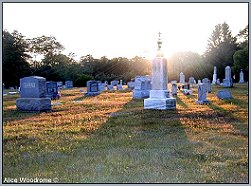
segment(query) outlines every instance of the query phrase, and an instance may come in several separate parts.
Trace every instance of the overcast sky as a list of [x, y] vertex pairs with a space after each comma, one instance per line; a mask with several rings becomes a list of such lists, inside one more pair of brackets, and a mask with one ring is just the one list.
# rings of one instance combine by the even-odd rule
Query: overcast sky
[[43, 35], [50, 36], [54, 36], [65, 48], [64, 55], [74, 51], [78, 60], [83, 55], [91, 54], [96, 58], [103, 56], [110, 58], [115, 57], [126, 57], [131, 58], [137, 55], [143, 57], [152, 58], [156, 52], [158, 32], [162, 32], [163, 50], [167, 58], [176, 51], [192, 51], [201, 54], [206, 50], [207, 41], [216, 25], [225, 21], [230, 27], [233, 35], [235, 35], [248, 24], [248, 3], [3, 3], [3, 28], [11, 32], [16, 29], [28, 38], [38, 37]]

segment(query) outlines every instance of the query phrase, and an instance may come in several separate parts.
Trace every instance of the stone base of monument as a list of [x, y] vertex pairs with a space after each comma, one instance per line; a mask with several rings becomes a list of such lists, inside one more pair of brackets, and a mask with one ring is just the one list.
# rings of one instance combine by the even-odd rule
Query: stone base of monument
[[133, 93], [133, 98], [135, 99], [139, 99], [148, 98], [149, 96], [149, 90], [135, 90], [134, 88]]
[[232, 80], [224, 79], [223, 78], [222, 86], [225, 87], [233, 87], [233, 83]]
[[18, 98], [16, 101], [16, 106], [18, 110], [25, 111], [47, 111], [51, 110], [51, 99], [49, 98]]
[[87, 92], [86, 91], [85, 96], [96, 96], [100, 94], [100, 92]]
[[163, 110], [176, 109], [176, 99], [174, 98], [149, 98], [144, 100], [144, 109], [152, 109]]

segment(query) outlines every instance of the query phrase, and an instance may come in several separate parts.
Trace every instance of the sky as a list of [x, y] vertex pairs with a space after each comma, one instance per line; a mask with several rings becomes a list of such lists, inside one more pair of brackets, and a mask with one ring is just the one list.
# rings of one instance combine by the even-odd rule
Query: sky
[[28, 38], [38, 37], [44, 35], [49, 36], [53, 36], [63, 45], [65, 49], [62, 53], [67, 55], [71, 52], [76, 54], [76, 59], [89, 54], [96, 58], [107, 56], [108, 58], [119, 57], [133, 58], [137, 55], [149, 59], [153, 58], [157, 50], [157, 45], [158, 33], [161, 33], [163, 55], [168, 58], [174, 53], [180, 51], [190, 51], [202, 54], [206, 51], [207, 41], [214, 29], [216, 25], [225, 22], [229, 25], [231, 31], [234, 36], [238, 34], [240, 30], [245, 28], [248, 23], [248, 3], [3, 3], [3, 28], [10, 32], [17, 30]]

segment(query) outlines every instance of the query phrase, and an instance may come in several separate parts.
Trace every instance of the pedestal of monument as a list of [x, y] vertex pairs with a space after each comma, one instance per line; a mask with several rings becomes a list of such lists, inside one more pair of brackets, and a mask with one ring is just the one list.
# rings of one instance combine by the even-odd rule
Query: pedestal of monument
[[163, 57], [157, 57], [153, 60], [152, 65], [152, 90], [150, 90], [150, 96], [148, 99], [144, 99], [144, 109], [156, 109], [161, 110], [176, 109], [176, 99], [172, 97], [171, 98], [169, 92], [167, 89], [168, 80], [167, 79], [167, 62], [165, 58]]
[[47, 111], [51, 110], [51, 99], [49, 98], [18, 98], [16, 101], [16, 106], [18, 110], [27, 111]]

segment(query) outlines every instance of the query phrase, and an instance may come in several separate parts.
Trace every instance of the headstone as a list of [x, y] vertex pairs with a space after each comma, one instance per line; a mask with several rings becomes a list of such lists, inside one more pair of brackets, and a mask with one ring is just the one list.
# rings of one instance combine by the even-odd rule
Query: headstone
[[182, 84], [185, 83], [185, 76], [182, 71], [180, 74], [180, 82], [178, 82]]
[[46, 79], [42, 77], [36, 76], [32, 76], [28, 77], [25, 77], [20, 79], [20, 85], [21, 95], [20, 93], [21, 98], [16, 99], [16, 105], [18, 110], [27, 111], [46, 111], [51, 110], [51, 100], [50, 98], [46, 98]]
[[172, 93], [173, 97], [175, 95], [177, 95], [177, 82], [175, 81], [173, 81], [171, 82], [172, 86]]
[[117, 90], [121, 90], [119, 91], [123, 90], [123, 88], [122, 84], [118, 84], [117, 86]]
[[120, 83], [118, 84], [123, 85], [122, 83], [124, 82], [121, 80], [120, 79]]
[[111, 80], [111, 85], [115, 86], [119, 84], [119, 81], [115, 80], [113, 80], [112, 82]]
[[182, 89], [186, 89], [189, 90], [190, 88], [190, 84], [186, 83], [187, 84], [182, 85]]
[[133, 90], [134, 89], [135, 83], [136, 82], [131, 81], [127, 83], [128, 88], [126, 89]]
[[233, 98], [229, 90], [218, 90], [217, 95], [218, 98], [221, 99], [232, 99]]
[[65, 81], [65, 84], [66, 88], [73, 88], [73, 81]]
[[195, 77], [189, 77], [188, 83], [190, 84], [194, 84], [195, 79], [193, 78]]
[[197, 99], [196, 103], [201, 104], [206, 104], [210, 102], [207, 100], [207, 92], [206, 85], [202, 83], [201, 83], [199, 84], [198, 85], [198, 101]]
[[63, 82], [62, 81], [58, 81], [57, 84], [58, 87], [62, 88], [63, 84]]
[[218, 85], [222, 84], [220, 83], [220, 79], [218, 78], [216, 82], [217, 86]]
[[240, 73], [239, 77], [240, 75], [239, 83], [245, 83], [244, 78], [244, 74], [242, 68]]
[[202, 82], [206, 87], [207, 92], [210, 93], [211, 93], [212, 89], [210, 80], [208, 78], [204, 78], [202, 81]]
[[85, 96], [95, 96], [100, 94], [99, 89], [99, 82], [94, 80], [89, 80], [91, 81], [87, 81], [87, 93], [86, 91]]
[[151, 89], [151, 78], [150, 80], [149, 76], [138, 76], [136, 77], [135, 78], [135, 86], [133, 90], [133, 98], [136, 99], [140, 99], [149, 97], [149, 92]]
[[153, 59], [152, 64], [152, 86], [150, 92], [150, 96], [148, 99], [144, 99], [144, 109], [156, 109], [161, 110], [176, 109], [176, 99], [172, 97], [171, 98], [169, 92], [167, 89], [168, 81], [167, 66], [167, 62], [166, 58], [164, 58], [162, 53], [160, 49], [161, 49], [161, 46], [162, 42], [159, 35], [158, 44], [158, 51], [157, 56]]
[[201, 80], [198, 80], [198, 84], [201, 84], [202, 83]]
[[225, 79], [223, 79], [222, 86], [225, 87], [233, 87], [233, 81], [231, 77], [231, 70], [230, 66], [227, 66], [225, 69]]
[[212, 84], [217, 84], [217, 75], [216, 70], [217, 70], [215, 65], [214, 68], [213, 79]]
[[107, 89], [110, 90], [114, 90], [114, 86], [112, 85], [107, 85]]
[[106, 84], [101, 82], [102, 81], [98, 81], [98, 90], [101, 91], [105, 91], [106, 89]]
[[192, 93], [192, 90], [187, 89], [183, 89], [182, 91], [184, 95], [192, 95], [193, 91]]
[[58, 87], [57, 82], [49, 81], [47, 81], [46, 84], [46, 97], [52, 99], [52, 100], [59, 99], [60, 97], [60, 95], [58, 91]]

